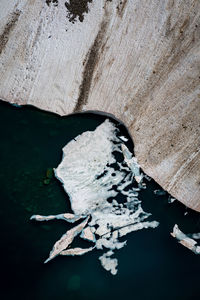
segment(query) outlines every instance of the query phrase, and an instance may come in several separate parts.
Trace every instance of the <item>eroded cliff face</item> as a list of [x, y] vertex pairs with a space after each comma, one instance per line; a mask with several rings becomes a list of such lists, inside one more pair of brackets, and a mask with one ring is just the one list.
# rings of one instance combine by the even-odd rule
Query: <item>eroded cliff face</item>
[[124, 122], [129, 129], [134, 141], [136, 157], [144, 171], [176, 198], [191, 208], [200, 211], [200, 79], [200, 3], [196, 1], [175, 1], [171, 0], [149, 1], [102, 1], [79, 1], [82, 6], [78, 6], [77, 1], [19, 1], [15, 4], [2, 0], [0, 6], [0, 99], [19, 104], [30, 104], [63, 115], [82, 110], [99, 110], [113, 114]]

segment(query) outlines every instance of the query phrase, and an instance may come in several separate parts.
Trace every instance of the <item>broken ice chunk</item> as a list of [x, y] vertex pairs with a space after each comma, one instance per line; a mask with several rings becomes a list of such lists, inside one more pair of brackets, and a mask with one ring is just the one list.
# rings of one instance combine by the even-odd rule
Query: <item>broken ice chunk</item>
[[130, 169], [133, 174], [134, 177], [137, 182], [140, 183], [143, 177], [141, 173], [140, 175], [140, 167], [138, 163], [137, 164], [137, 159], [132, 154], [124, 144], [122, 144], [121, 147], [124, 158], [124, 160]]
[[81, 219], [82, 218], [84, 217], [82, 216], [80, 216], [69, 213], [65, 213], [63, 214], [53, 215], [45, 216], [39, 215], [35, 215], [31, 216], [30, 220], [43, 221], [47, 221], [57, 219], [61, 219], [71, 223], [73, 223]]
[[144, 228], [156, 228], [159, 224], [159, 222], [155, 221], [150, 222], [148, 221], [146, 222], [141, 222], [131, 225], [124, 227], [120, 229], [119, 230], [119, 236], [121, 237], [131, 232], [143, 229]]
[[73, 248], [65, 250], [64, 249], [61, 253], [60, 251], [60, 255], [69, 255], [73, 256], [78, 255], [82, 255], [93, 250], [96, 247], [91, 247], [89, 248]]
[[[159, 224], [156, 222], [143, 222], [150, 214], [144, 212], [141, 206], [141, 202], [138, 198], [138, 192], [143, 188], [142, 177], [140, 173], [140, 167], [135, 158], [125, 145], [122, 145], [126, 138], [124, 137], [118, 138], [118, 130], [116, 126], [107, 119], [93, 131], [87, 131], [78, 136], [67, 144], [63, 149], [63, 156], [62, 161], [56, 169], [54, 169], [56, 178], [60, 180], [69, 197], [73, 214], [64, 214], [45, 216], [35, 215], [30, 218], [40, 221], [46, 221], [56, 219], [63, 219], [70, 222], [74, 222], [89, 215], [90, 221], [87, 225], [88, 219], [65, 233], [55, 244], [46, 262], [58, 255], [81, 255], [92, 250], [92, 247], [87, 249], [77, 248], [71, 249], [69, 246], [77, 235], [81, 233], [81, 237], [93, 242], [96, 248], [119, 249], [123, 247], [127, 242], [120, 241], [120, 237], [132, 231], [150, 227], [155, 227]], [[105, 255], [101, 256], [100, 260], [103, 266], [113, 274], [117, 274], [117, 259], [109, 257], [114, 253], [109, 250]], [[115, 152], [123, 152], [124, 158], [124, 162], [118, 162]], [[123, 197], [123, 201], [117, 200], [120, 195]], [[139, 183], [134, 182], [134, 187], [132, 186], [133, 178]]]
[[152, 178], [145, 174], [142, 176], [149, 181], [151, 181]]
[[103, 255], [99, 257], [99, 259], [101, 262], [101, 264], [105, 270], [110, 271], [112, 275], [116, 275], [117, 273], [118, 260], [115, 258], [110, 258], [110, 257], [113, 253], [112, 251], [108, 251], [108, 252], [103, 254]]
[[173, 203], [176, 199], [170, 196], [169, 195], [168, 202], [169, 203]]
[[190, 236], [185, 234], [179, 229], [177, 224], [175, 224], [172, 232], [171, 235], [178, 240], [180, 244], [181, 244], [187, 248], [189, 249], [196, 254], [200, 254], [200, 246], [195, 245], [198, 243], [195, 240], [187, 236]]
[[94, 234], [91, 229], [91, 227], [87, 226], [89, 227], [84, 228], [81, 233], [80, 237], [84, 239], [89, 241], [96, 242], [96, 239]]
[[88, 221], [89, 217], [87, 217], [87, 219], [83, 221], [83, 222], [69, 230], [62, 236], [60, 240], [59, 240], [55, 243], [51, 252], [50, 253], [49, 258], [43, 263], [46, 263], [58, 255], [70, 245], [75, 237], [76, 236], [79, 234], [86, 225]]
[[188, 235], [194, 239], [200, 239], [200, 233], [195, 233]]
[[127, 142], [128, 140], [129, 139], [124, 136], [119, 136], [119, 137], [122, 141]]
[[162, 190], [154, 190], [154, 194], [159, 195], [157, 196], [161, 196], [166, 195], [166, 191]]
[[126, 245], [126, 241], [122, 242], [120, 242], [116, 239], [111, 239], [113, 238], [108, 239], [103, 237], [103, 238], [98, 239], [96, 243], [96, 248], [99, 249], [103, 249], [103, 247], [114, 250], [115, 249], [120, 249]]

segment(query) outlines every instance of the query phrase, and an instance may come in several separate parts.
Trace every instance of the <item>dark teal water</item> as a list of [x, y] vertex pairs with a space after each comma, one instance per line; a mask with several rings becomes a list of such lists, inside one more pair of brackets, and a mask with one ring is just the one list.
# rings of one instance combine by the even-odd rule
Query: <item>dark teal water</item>
[[[64, 299], [69, 300], [74, 299], [132, 299], [136, 300], [151, 299], [157, 300], [164, 299], [178, 300], [195, 299], [200, 299], [200, 257], [177, 243], [169, 234], [176, 222], [185, 233], [192, 232], [200, 232], [200, 214], [187, 209], [181, 204], [176, 201], [168, 205], [168, 196], [155, 196], [153, 190], [161, 188], [152, 180], [148, 185], [147, 189], [140, 193], [144, 210], [153, 214], [152, 219], [159, 221], [161, 225], [157, 228], [139, 231], [125, 236], [128, 242], [126, 247], [115, 253], [119, 261], [119, 270], [117, 276], [112, 276], [102, 268], [98, 259], [101, 252], [95, 251], [80, 257], [58, 257], [45, 266], [43, 262], [47, 257], [55, 241], [71, 226], [65, 222], [59, 221], [54, 221], [43, 223], [32, 222], [28, 220], [32, 214], [55, 214], [70, 211], [69, 201], [58, 180], [51, 176], [51, 171], [46, 169], [57, 167], [62, 157], [62, 147], [74, 137], [86, 130], [94, 130], [106, 117], [92, 114], [82, 114], [64, 117], [41, 111], [30, 106], [18, 108], [0, 101], [0, 158], [0, 199], [1, 203], [0, 216], [0, 230], [1, 242], [0, 246], [1, 262], [1, 276], [0, 299]], [[189, 213], [184, 216], [185, 211]]]

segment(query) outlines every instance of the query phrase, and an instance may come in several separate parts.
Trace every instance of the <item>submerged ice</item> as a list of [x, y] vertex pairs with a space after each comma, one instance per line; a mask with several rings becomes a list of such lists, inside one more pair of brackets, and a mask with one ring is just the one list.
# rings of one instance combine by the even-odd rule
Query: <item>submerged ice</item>
[[[55, 243], [49, 257], [46, 262], [58, 255], [82, 255], [96, 248], [106, 252], [99, 257], [103, 267], [114, 275], [117, 273], [117, 267], [118, 263], [117, 259], [113, 257], [114, 251], [125, 246], [127, 243], [120, 238], [131, 232], [150, 227], [154, 228], [158, 226], [158, 222], [145, 220], [151, 215], [143, 211], [138, 195], [141, 188], [145, 188], [142, 182], [142, 175], [136, 159], [124, 144], [127, 140], [118, 135], [118, 130], [115, 125], [107, 119], [93, 131], [88, 131], [81, 134], [67, 144], [63, 149], [63, 157], [61, 162], [55, 171], [56, 177], [61, 181], [66, 192], [69, 196], [72, 210], [74, 214], [65, 213], [54, 216], [45, 216], [35, 215], [30, 218], [40, 221], [56, 219], [62, 219], [69, 222], [76, 222], [82, 218], [81, 222], [63, 235], [60, 240]], [[69, 248], [74, 239], [77, 235], [91, 242], [91, 247], [85, 249], [79, 248]], [[123, 158], [121, 162], [116, 158], [117, 153]], [[119, 194], [124, 201], [117, 201]]]

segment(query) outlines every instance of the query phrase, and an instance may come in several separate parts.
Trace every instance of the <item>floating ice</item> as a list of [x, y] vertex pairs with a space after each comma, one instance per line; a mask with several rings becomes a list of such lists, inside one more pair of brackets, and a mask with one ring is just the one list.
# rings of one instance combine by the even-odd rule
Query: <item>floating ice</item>
[[[120, 241], [120, 238], [130, 232], [150, 227], [155, 228], [159, 223], [155, 221], [145, 221], [151, 215], [143, 211], [138, 195], [139, 191], [142, 186], [142, 175], [136, 159], [123, 142], [127, 138], [118, 137], [118, 129], [108, 120], [106, 120], [93, 131], [88, 131], [78, 136], [67, 144], [63, 149], [63, 157], [61, 162], [55, 171], [55, 175], [62, 183], [65, 190], [69, 196], [72, 210], [74, 214], [61, 214], [54, 216], [44, 216], [36, 215], [31, 218], [39, 221], [57, 219], [63, 219], [70, 222], [77, 221], [81, 218], [86, 218], [83, 222], [74, 227], [62, 236], [60, 240], [56, 242], [46, 262], [58, 255], [81, 255], [95, 249], [93, 248], [109, 251], [99, 258], [103, 267], [114, 275], [117, 273], [117, 268], [118, 262], [116, 258], [109, 257], [114, 254], [114, 250], [122, 248], [126, 245], [126, 241]], [[78, 234], [83, 238], [93, 243], [94, 246], [86, 249], [78, 248], [68, 248]], [[122, 162], [118, 162], [116, 158], [116, 153], [122, 156]], [[116, 196], [121, 194], [122, 203], [118, 203]]]
[[[180, 244], [181, 244], [196, 254], [200, 254], [200, 246], [198, 246], [196, 241], [193, 238], [198, 239], [200, 235], [199, 233], [195, 234], [187, 234], [187, 235], [182, 232], [179, 228], [177, 224], [175, 224], [172, 232], [171, 235], [178, 240]], [[190, 237], [194, 237], [192, 238]]]
[[96, 247], [91, 247], [89, 248], [72, 248], [65, 250], [64, 249], [61, 253], [60, 251], [60, 255], [68, 255], [72, 256], [77, 255], [82, 255], [93, 250]]
[[123, 142], [127, 142], [128, 140], [129, 139], [124, 136], [119, 136], [119, 137]]
[[87, 219], [83, 221], [83, 222], [69, 230], [62, 236], [60, 240], [57, 241], [53, 247], [52, 251], [50, 253], [49, 258], [44, 262], [46, 263], [57, 256], [58, 255], [64, 250], [68, 248], [68, 247], [72, 242], [76, 235], [77, 236], [79, 234], [86, 225], [89, 217], [87, 217]]
[[192, 233], [194, 234], [190, 234], [188, 235], [194, 239], [200, 239], [200, 233]]
[[108, 251], [108, 252], [103, 254], [103, 255], [99, 257], [99, 261], [100, 259], [102, 266], [106, 269], [104, 270], [110, 271], [112, 275], [116, 275], [117, 273], [118, 260], [116, 258], [112, 258], [109, 256], [111, 256], [115, 253], [112, 251]]
[[154, 190], [154, 194], [159, 195], [157, 196], [162, 196], [166, 195], [166, 191], [162, 190]]
[[92, 228], [88, 226], [89, 227], [87, 227], [83, 229], [81, 234], [80, 237], [84, 239], [89, 241], [96, 242], [96, 239], [94, 234]]
[[138, 163], [137, 164], [137, 159], [135, 158], [124, 144], [121, 145], [123, 156], [124, 154], [124, 159], [126, 163], [130, 169], [136, 181], [139, 183], [142, 181], [142, 174], [140, 174], [140, 167]]
[[68, 213], [63, 213], [65, 214], [52, 215], [46, 216], [38, 215], [34, 215], [30, 218], [31, 220], [42, 221], [47, 221], [51, 220], [58, 219], [64, 220], [68, 222], [73, 223], [81, 219], [82, 218], [84, 217]]
[[175, 200], [176, 202], [176, 199], [170, 196], [168, 198], [168, 203], [170, 203], [170, 204], [174, 202]]

